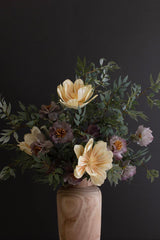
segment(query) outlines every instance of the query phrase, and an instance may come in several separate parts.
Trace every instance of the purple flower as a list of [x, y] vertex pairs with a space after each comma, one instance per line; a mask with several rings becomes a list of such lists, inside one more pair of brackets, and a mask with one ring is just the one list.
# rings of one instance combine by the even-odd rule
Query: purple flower
[[126, 152], [127, 152], [126, 141], [126, 140], [118, 136], [112, 136], [110, 140], [110, 144], [109, 148], [112, 150], [114, 157], [118, 160], [122, 159], [123, 156], [121, 155]]
[[74, 170], [72, 166], [73, 165], [67, 164], [65, 168], [65, 173], [63, 177], [65, 183], [67, 183], [71, 185], [75, 185], [79, 184], [82, 180], [82, 178], [78, 179], [74, 177], [74, 172], [73, 174]]
[[85, 132], [87, 133], [94, 137], [95, 138], [99, 137], [100, 135], [100, 131], [99, 127], [95, 124], [90, 124], [88, 127], [87, 131]]
[[60, 122], [58, 121], [54, 123], [52, 127], [51, 127], [49, 131], [50, 135], [51, 138], [54, 143], [64, 143], [72, 141], [73, 137], [73, 133], [71, 127], [68, 123], [64, 122]]
[[125, 167], [122, 174], [121, 179], [122, 181], [126, 181], [128, 179], [132, 177], [136, 174], [136, 166], [130, 165], [129, 165]]
[[80, 183], [82, 180], [82, 178], [80, 179], [75, 178], [73, 173], [69, 173], [65, 175], [64, 178], [64, 182], [68, 182], [68, 184], [72, 185], [76, 185]]
[[137, 130], [135, 136], [136, 136], [136, 140], [137, 144], [139, 144], [141, 146], [145, 146], [145, 147], [153, 141], [153, 137], [152, 132], [150, 129], [151, 128], [146, 128], [142, 126], [144, 125], [140, 125]]
[[47, 118], [47, 117], [52, 121], [56, 121], [58, 116], [58, 112], [60, 111], [60, 107], [54, 102], [52, 101], [50, 105], [43, 105], [41, 106], [41, 110], [39, 112], [41, 118]]
[[40, 140], [42, 141], [37, 141], [32, 143], [30, 147], [31, 147], [31, 152], [35, 155], [37, 156], [39, 153], [48, 153], [53, 146], [53, 143], [51, 141], [47, 140]]

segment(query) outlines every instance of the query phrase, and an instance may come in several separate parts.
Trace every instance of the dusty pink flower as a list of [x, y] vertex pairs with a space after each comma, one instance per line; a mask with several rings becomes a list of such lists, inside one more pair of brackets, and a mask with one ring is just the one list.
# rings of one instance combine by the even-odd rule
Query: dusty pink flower
[[121, 179], [123, 181], [124, 181], [132, 177], [136, 174], [136, 166], [130, 165], [129, 165], [125, 167], [122, 174]]
[[49, 130], [50, 135], [51, 139], [54, 143], [64, 143], [72, 141], [73, 137], [73, 133], [71, 127], [71, 125], [65, 122], [62, 122], [58, 121], [53, 124], [53, 125]]
[[79, 179], [75, 178], [74, 174], [73, 173], [69, 173], [65, 175], [64, 178], [64, 182], [66, 182], [71, 185], [78, 185], [82, 180], [82, 178]]
[[87, 133], [94, 137], [95, 138], [99, 137], [100, 135], [100, 131], [99, 127], [95, 124], [90, 124], [87, 129], [86, 133]]
[[109, 148], [112, 150], [114, 157], [118, 160], [122, 159], [123, 156], [121, 155], [126, 152], [127, 152], [126, 141], [126, 140], [118, 136], [114, 136], [116, 135], [112, 136], [110, 140], [110, 144]]
[[40, 110], [39, 113], [41, 118], [47, 118], [47, 116], [50, 120], [55, 121], [57, 120], [59, 111], [60, 111], [60, 107], [54, 102], [53, 101], [49, 104], [51, 105], [42, 105]]
[[53, 146], [53, 143], [51, 141], [47, 140], [42, 140], [44, 141], [37, 141], [32, 143], [30, 147], [31, 147], [32, 154], [36, 155], [36, 156], [40, 153], [48, 153]]
[[150, 129], [151, 128], [146, 128], [142, 126], [144, 125], [140, 125], [137, 130], [135, 136], [136, 134], [136, 139], [137, 143], [141, 146], [145, 146], [145, 147], [153, 141], [153, 137], [152, 132]]

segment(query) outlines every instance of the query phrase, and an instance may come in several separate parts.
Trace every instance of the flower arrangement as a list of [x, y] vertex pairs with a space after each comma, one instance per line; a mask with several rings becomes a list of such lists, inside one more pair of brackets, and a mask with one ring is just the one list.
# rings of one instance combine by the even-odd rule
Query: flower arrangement
[[[42, 183], [47, 183], [55, 188], [60, 184], [64, 185], [69, 184], [75, 185], [80, 183], [85, 178], [90, 179], [92, 183], [98, 186], [102, 185], [106, 179], [112, 184], [116, 185], [121, 181], [130, 181], [136, 173], [136, 167], [143, 166], [147, 172], [147, 178], [152, 181], [159, 176], [158, 170], [148, 168], [148, 161], [152, 158], [149, 153], [148, 146], [153, 140], [152, 132], [149, 127], [138, 126], [134, 133], [129, 132], [127, 120], [128, 116], [137, 121], [139, 117], [147, 121], [147, 117], [143, 112], [136, 109], [139, 98], [144, 94], [150, 107], [156, 106], [160, 109], [160, 101], [156, 97], [160, 90], [160, 74], [155, 82], [150, 75], [150, 84], [146, 89], [142, 90], [140, 85], [130, 82], [127, 76], [123, 78], [121, 76], [116, 80], [112, 80], [114, 72], [119, 69], [118, 65], [114, 62], [105, 63], [105, 59], [100, 59], [100, 64], [97, 68], [94, 63], [87, 64], [85, 59], [78, 58], [76, 70], [76, 77], [74, 82], [68, 79], [57, 87], [57, 100], [53, 99], [49, 105], [42, 105], [40, 109], [33, 105], [25, 106], [19, 101], [20, 110], [15, 114], [12, 113], [11, 104], [1, 97], [0, 102], [0, 117], [4, 122], [6, 126], [1, 132], [0, 147], [14, 152], [15, 159], [12, 158], [2, 169], [0, 173], [0, 181], [6, 180], [11, 176], [15, 177], [16, 173], [16, 168], [20, 167], [23, 172], [28, 169], [33, 172], [35, 180]], [[22, 128], [26, 133], [22, 138]]]

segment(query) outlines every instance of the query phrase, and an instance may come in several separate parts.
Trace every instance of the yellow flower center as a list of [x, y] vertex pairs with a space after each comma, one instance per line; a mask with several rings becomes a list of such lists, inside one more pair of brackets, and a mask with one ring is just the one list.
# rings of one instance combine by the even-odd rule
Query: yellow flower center
[[62, 138], [66, 135], [66, 131], [62, 128], [58, 128], [57, 130], [56, 128], [56, 134], [57, 138]]
[[45, 107], [49, 110], [51, 106], [51, 104], [49, 105], [45, 105]]
[[36, 157], [40, 151], [41, 151], [42, 147], [38, 146], [35, 146], [34, 149]]
[[119, 140], [118, 140], [114, 142], [114, 144], [117, 150], [121, 150], [123, 146], [122, 142]]
[[140, 138], [142, 138], [142, 134], [140, 132], [139, 137]]

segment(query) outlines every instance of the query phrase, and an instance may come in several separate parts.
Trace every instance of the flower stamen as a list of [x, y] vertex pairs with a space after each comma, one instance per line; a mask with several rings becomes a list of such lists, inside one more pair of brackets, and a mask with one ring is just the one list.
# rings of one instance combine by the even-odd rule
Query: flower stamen
[[56, 137], [61, 138], [62, 138], [66, 135], [66, 131], [62, 128], [58, 128], [57, 130], [56, 128]]
[[38, 155], [38, 154], [42, 149], [42, 147], [38, 146], [34, 146], [34, 149], [33, 149], [36, 156]]
[[117, 150], [121, 150], [123, 146], [122, 142], [119, 140], [118, 140], [114, 142], [114, 144]]

